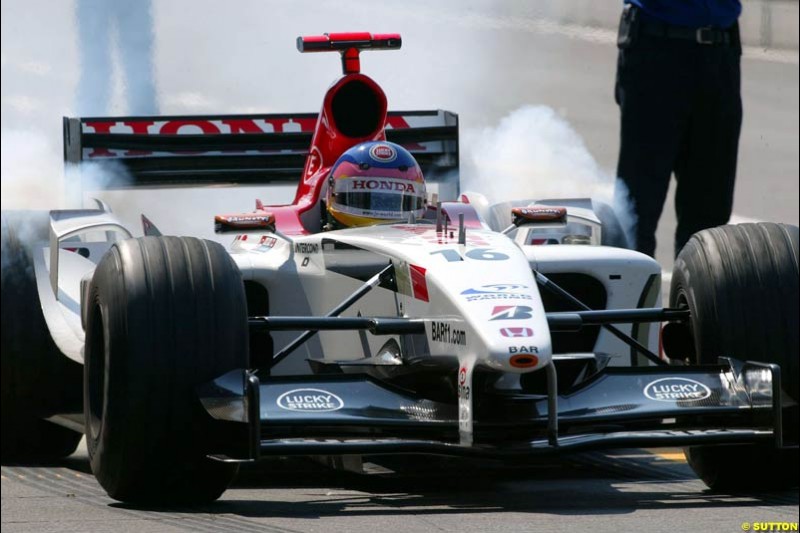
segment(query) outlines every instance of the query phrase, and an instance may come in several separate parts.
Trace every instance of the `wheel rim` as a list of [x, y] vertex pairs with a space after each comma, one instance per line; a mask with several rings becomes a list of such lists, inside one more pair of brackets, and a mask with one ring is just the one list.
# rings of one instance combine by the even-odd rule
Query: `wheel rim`
[[[690, 307], [684, 287], [680, 286], [677, 289], [673, 302], [671, 306], [678, 309], [694, 311]], [[694, 329], [694, 321], [691, 319], [685, 324], [688, 329], [690, 339], [692, 344], [691, 348], [694, 353], [694, 361], [691, 361], [687, 358], [686, 362], [692, 364], [696, 364], [700, 363]]]

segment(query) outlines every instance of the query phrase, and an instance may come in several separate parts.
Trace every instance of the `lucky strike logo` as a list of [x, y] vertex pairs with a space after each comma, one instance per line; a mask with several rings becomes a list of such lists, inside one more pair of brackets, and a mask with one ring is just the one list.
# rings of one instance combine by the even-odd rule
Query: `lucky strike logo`
[[351, 190], [354, 191], [366, 190], [375, 191], [387, 191], [409, 193], [416, 193], [416, 190], [413, 183], [393, 180], [371, 179], [354, 179], [351, 183]]
[[381, 162], [389, 162], [394, 161], [397, 157], [397, 153], [391, 146], [382, 144], [378, 144], [371, 147], [369, 151], [370, 157], [375, 160]]
[[320, 389], [306, 388], [304, 389], [296, 389], [288, 391], [279, 396], [276, 402], [281, 409], [298, 412], [327, 412], [339, 410], [344, 406], [343, 400], [334, 393]]
[[643, 391], [645, 396], [651, 400], [660, 401], [698, 401], [711, 397], [711, 391], [706, 385], [692, 379], [676, 377], [671, 377], [667, 378], [663, 378], [653, 381], [646, 385]]

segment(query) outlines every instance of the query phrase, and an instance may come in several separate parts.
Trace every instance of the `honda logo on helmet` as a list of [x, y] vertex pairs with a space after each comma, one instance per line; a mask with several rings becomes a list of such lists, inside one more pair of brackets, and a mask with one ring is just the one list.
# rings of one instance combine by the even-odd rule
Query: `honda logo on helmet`
[[371, 147], [369, 151], [370, 157], [375, 160], [381, 162], [389, 162], [394, 161], [397, 157], [397, 153], [395, 149], [388, 145], [384, 144], [378, 144]]
[[352, 181], [352, 190], [371, 190], [376, 191], [378, 190], [411, 193], [416, 193], [413, 183], [409, 182], [372, 179], [356, 179]]

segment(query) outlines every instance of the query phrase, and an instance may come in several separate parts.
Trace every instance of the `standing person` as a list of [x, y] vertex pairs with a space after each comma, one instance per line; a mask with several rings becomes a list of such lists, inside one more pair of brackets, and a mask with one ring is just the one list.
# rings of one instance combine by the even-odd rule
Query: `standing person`
[[76, 6], [81, 72], [77, 93], [77, 113], [82, 116], [110, 114], [113, 66], [113, 50], [115, 44], [119, 54], [120, 70], [123, 75], [128, 115], [154, 115], [158, 113], [152, 54], [153, 46], [153, 24], [150, 0], [78, 0]]
[[740, 89], [740, 65], [741, 47], [737, 20], [741, 12], [741, 0], [625, 0], [618, 38], [619, 49], [615, 96], [621, 111], [621, 143], [617, 174], [627, 190], [637, 222], [635, 233], [637, 250], [653, 256], [656, 248], [655, 232], [673, 171], [677, 182], [675, 205], [677, 220], [675, 255], [693, 234], [703, 229], [727, 223], [731, 215], [742, 112]]

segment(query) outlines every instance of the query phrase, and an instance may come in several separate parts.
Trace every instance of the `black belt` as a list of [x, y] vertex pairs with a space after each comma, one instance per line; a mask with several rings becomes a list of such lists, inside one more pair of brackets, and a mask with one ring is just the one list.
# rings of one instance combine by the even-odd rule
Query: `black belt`
[[721, 45], [728, 46], [738, 44], [738, 39], [734, 31], [735, 26], [729, 29], [723, 29], [711, 27], [691, 28], [671, 25], [655, 21], [642, 19], [640, 22], [640, 31], [644, 34], [659, 37], [692, 41], [699, 44], [710, 45]]

